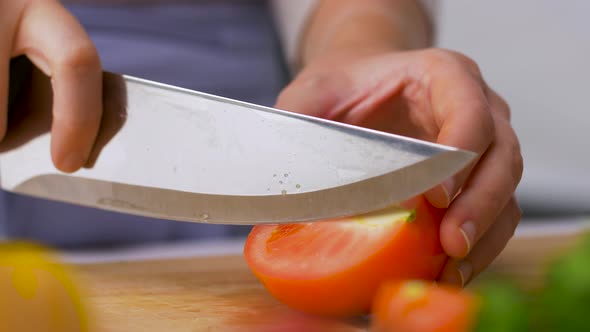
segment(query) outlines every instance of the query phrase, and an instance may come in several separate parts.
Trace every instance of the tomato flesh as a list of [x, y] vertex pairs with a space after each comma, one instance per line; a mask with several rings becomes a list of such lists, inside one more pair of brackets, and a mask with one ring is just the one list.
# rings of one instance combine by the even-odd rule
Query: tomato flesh
[[254, 227], [247, 240], [244, 250], [246, 260], [251, 269], [272, 296], [293, 308], [310, 313], [333, 316], [348, 316], [368, 313], [375, 293], [382, 282], [391, 279], [436, 279], [447, 258], [439, 242], [439, 227], [444, 211], [431, 206], [421, 195], [420, 196], [405, 203], [400, 207], [393, 207], [369, 214], [354, 217], [308, 223], [281, 225], [262, 225]]

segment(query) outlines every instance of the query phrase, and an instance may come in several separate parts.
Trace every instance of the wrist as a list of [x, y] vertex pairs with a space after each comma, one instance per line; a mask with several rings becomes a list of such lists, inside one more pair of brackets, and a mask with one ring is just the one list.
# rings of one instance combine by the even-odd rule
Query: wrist
[[349, 1], [337, 2], [342, 6], [331, 8], [334, 2], [328, 0], [324, 0], [310, 20], [300, 44], [299, 59], [300, 66], [305, 66], [316, 59], [334, 55], [346, 54], [355, 55], [370, 55], [422, 48], [429, 46], [432, 38], [427, 17], [420, 7], [413, 2], [395, 1], [384, 1], [374, 0], [365, 2]]
[[316, 53], [311, 56], [303, 58], [300, 64], [300, 68], [307, 68], [311, 66], [323, 68], [327, 65], [332, 66], [338, 66], [349, 63], [353, 63], [354, 61], [384, 54], [402, 51], [402, 49], [378, 45], [371, 45], [351, 43], [347, 44], [334, 45], [321, 51]]

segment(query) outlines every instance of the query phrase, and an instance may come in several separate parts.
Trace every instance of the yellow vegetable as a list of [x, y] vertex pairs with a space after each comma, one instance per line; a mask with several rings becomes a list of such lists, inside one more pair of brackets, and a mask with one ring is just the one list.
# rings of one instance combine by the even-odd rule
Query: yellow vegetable
[[86, 307], [83, 303], [79, 288], [73, 278], [73, 273], [63, 265], [59, 263], [51, 250], [34, 244], [22, 242], [0, 243], [0, 331], [20, 331], [24, 332], [33, 331], [56, 332], [84, 332], [89, 330], [89, 325]]

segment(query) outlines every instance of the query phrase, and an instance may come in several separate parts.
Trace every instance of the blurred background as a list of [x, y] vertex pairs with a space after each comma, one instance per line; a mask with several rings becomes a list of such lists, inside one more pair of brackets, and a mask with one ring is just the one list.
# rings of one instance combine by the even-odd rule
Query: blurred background
[[[524, 214], [524, 222], [577, 220], [590, 217], [590, 178], [585, 172], [590, 169], [590, 114], [586, 100], [589, 94], [590, 22], [587, 17], [590, 10], [590, 0], [573, 0], [562, 2], [548, 0], [444, 1], [432, 0], [436, 5], [437, 46], [465, 53], [479, 64], [485, 79], [511, 106], [514, 126], [520, 139], [525, 165], [523, 177], [517, 192]], [[98, 48], [105, 69], [237, 99], [272, 106], [282, 86], [289, 81], [271, 16], [264, 2], [249, 1], [239, 2], [207, 1], [197, 6], [190, 2], [157, 2], [141, 8], [135, 7], [140, 1], [117, 1], [115, 5], [89, 5], [92, 1], [70, 0], [68, 8], [81, 22]], [[0, 236], [30, 238], [65, 247], [125, 244], [246, 235], [249, 228], [227, 227], [153, 220], [148, 223], [142, 218], [66, 205], [61, 203], [28, 198], [0, 191]], [[295, 20], [296, 8], [311, 4], [312, 0], [282, 1], [289, 6], [284, 12], [286, 19]]]
[[588, 101], [590, 94], [590, 41], [589, 0], [573, 0], [565, 2], [548, 0], [514, 0], [478, 1], [457, 0], [439, 2], [438, 21], [438, 46], [459, 51], [471, 57], [479, 64], [485, 79], [511, 106], [514, 126], [520, 139], [525, 163], [524, 175], [517, 192], [525, 217], [536, 218], [586, 214], [590, 213], [590, 113]]

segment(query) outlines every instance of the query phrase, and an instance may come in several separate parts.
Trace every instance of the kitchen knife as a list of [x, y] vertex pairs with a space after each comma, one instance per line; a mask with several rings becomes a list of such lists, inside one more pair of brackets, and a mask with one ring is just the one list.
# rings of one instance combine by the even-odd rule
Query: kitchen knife
[[104, 72], [104, 112], [99, 136], [88, 166], [72, 174], [60, 173], [52, 164], [50, 154], [51, 99], [37, 86], [31, 89], [32, 80], [17, 82], [13, 69], [11, 77], [11, 104], [9, 132], [0, 145], [0, 176], [2, 188], [11, 192], [91, 207], [158, 218], [192, 222], [235, 224], [287, 223], [348, 216], [374, 211], [402, 201], [424, 192], [461, 170], [475, 157], [474, 153], [414, 139], [266, 107], [125, 75]]

